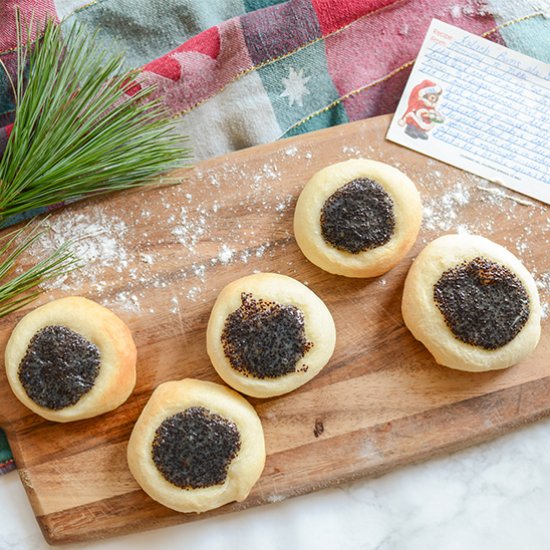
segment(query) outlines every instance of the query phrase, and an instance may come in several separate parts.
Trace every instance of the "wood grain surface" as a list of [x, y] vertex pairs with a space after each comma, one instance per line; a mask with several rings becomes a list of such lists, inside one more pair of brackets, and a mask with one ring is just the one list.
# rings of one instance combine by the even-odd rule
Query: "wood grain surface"
[[[189, 521], [280, 500], [360, 477], [377, 475], [401, 465], [486, 440], [550, 412], [550, 328], [545, 321], [540, 346], [523, 362], [505, 371], [480, 374], [464, 373], [438, 366], [423, 346], [415, 341], [402, 322], [400, 307], [403, 282], [412, 260], [425, 244], [441, 234], [466, 230], [487, 236], [520, 256], [539, 281], [542, 301], [547, 306], [550, 282], [549, 208], [532, 200], [528, 206], [513, 200], [516, 196], [477, 178], [384, 140], [389, 117], [379, 117], [257, 147], [198, 164], [194, 169], [174, 174], [183, 181], [180, 185], [133, 192], [79, 203], [52, 215], [50, 222], [56, 233], [72, 237], [84, 225], [103, 228], [94, 261], [47, 292], [38, 303], [70, 294], [84, 295], [110, 307], [131, 326], [138, 348], [138, 382], [132, 397], [116, 411], [96, 418], [64, 425], [48, 422], [31, 413], [15, 399], [0, 368], [0, 424], [6, 429], [29, 500], [48, 542], [55, 543], [92, 539]], [[264, 424], [268, 457], [263, 475], [246, 501], [201, 515], [176, 513], [152, 501], [140, 490], [126, 466], [126, 444], [134, 422], [154, 388], [162, 381], [190, 377], [221, 382], [206, 355], [205, 329], [211, 307], [220, 289], [232, 280], [257, 270], [280, 272], [304, 281], [326, 302], [335, 319], [338, 343], [332, 360], [314, 380], [288, 395], [267, 400], [251, 399]], [[293, 207], [301, 189], [313, 172], [330, 163], [360, 156], [395, 164], [417, 182], [426, 208], [422, 233], [409, 256], [387, 275], [369, 280], [355, 280], [329, 275], [306, 261], [292, 238]], [[0, 320], [0, 348], [4, 346], [22, 311]], [[41, 256], [38, 249], [26, 261]]]

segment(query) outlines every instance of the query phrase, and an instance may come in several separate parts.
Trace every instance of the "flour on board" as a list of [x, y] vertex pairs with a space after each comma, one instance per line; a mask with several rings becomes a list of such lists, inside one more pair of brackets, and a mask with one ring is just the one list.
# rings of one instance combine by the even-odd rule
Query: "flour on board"
[[[280, 271], [302, 280], [301, 259], [293, 239], [293, 210], [296, 198], [304, 184], [282, 169], [291, 157], [293, 163], [308, 165], [315, 159], [315, 151], [293, 146], [282, 146], [272, 159], [252, 169], [247, 164], [237, 165], [227, 162], [215, 169], [195, 169], [193, 178], [183, 185], [163, 187], [154, 195], [160, 207], [153, 209], [144, 196], [143, 208], [123, 213], [112, 213], [108, 201], [99, 201], [82, 208], [77, 204], [54, 214], [48, 222], [51, 229], [30, 252], [37, 257], [43, 256], [71, 237], [75, 242], [74, 253], [84, 264], [81, 269], [44, 285], [46, 289], [75, 294], [84, 292], [105, 305], [133, 313], [162, 313], [162, 303], [169, 303], [169, 312], [175, 315], [188, 302], [211, 300], [221, 270], [238, 263], [245, 265], [250, 273], [269, 269], [271, 258], [285, 258], [287, 269]], [[541, 295], [544, 316], [548, 316], [550, 293], [550, 271], [537, 270], [529, 243], [534, 230], [543, 235], [546, 244], [550, 244], [550, 218], [546, 227], [533, 227], [529, 220], [544, 207], [519, 196], [471, 174], [461, 173], [451, 182], [444, 176], [438, 162], [428, 159], [426, 173], [415, 181], [423, 197], [423, 224], [418, 244], [423, 245], [445, 233], [478, 234], [491, 238], [499, 228], [499, 219], [515, 221], [515, 231], [500, 237], [506, 247], [517, 255], [534, 275]], [[341, 147], [342, 160], [353, 157], [374, 158], [394, 165], [407, 173], [407, 166], [374, 152], [370, 144], [348, 144]], [[237, 190], [237, 200], [224, 205], [224, 193]], [[212, 198], [201, 204], [204, 186], [209, 187]], [[156, 264], [161, 261], [169, 264], [169, 274], [164, 274]], [[379, 278], [379, 285], [390, 287], [385, 278]]]

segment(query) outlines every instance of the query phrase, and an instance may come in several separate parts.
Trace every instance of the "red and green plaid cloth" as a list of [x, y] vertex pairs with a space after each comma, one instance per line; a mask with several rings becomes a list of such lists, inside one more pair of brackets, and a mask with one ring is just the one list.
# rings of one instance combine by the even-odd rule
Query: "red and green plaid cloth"
[[[155, 83], [160, 96], [176, 120], [181, 134], [190, 135], [196, 158], [200, 159], [326, 127], [394, 111], [430, 21], [434, 17], [548, 62], [550, 57], [550, 6], [546, 0], [536, 3], [526, 0], [122, 0], [0, 0], [0, 57], [13, 75], [15, 67], [13, 9], [18, 4], [26, 14], [34, 13], [36, 18], [55, 17], [66, 30], [77, 21], [99, 32], [99, 39], [111, 50], [125, 50], [127, 67], [144, 67], [135, 87]], [[0, 152], [5, 145], [15, 113], [8, 78], [0, 75]], [[13, 466], [4, 438], [0, 436], [0, 472]]]

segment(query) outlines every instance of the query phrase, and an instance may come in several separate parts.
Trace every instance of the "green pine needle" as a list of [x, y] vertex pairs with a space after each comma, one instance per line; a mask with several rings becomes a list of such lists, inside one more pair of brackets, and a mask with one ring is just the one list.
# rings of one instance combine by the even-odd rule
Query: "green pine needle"
[[41, 238], [47, 230], [41, 229], [42, 223], [31, 226], [27, 225], [20, 229], [12, 231], [0, 237], [0, 318], [24, 306], [35, 299], [43, 291], [37, 286], [46, 281], [65, 274], [80, 266], [78, 261], [71, 252], [71, 243], [65, 243], [46, 258], [24, 271], [13, 276], [17, 261], [21, 254]]
[[191, 155], [183, 139], [174, 132], [174, 124], [158, 101], [147, 99], [154, 88], [145, 88], [130, 96], [125, 94], [135, 83], [136, 71], [122, 72], [122, 57], [100, 49], [84, 28], [76, 25], [63, 38], [60, 26], [50, 20], [46, 24], [42, 38], [32, 43], [29, 30], [25, 35], [19, 14], [17, 18], [19, 43], [17, 81], [14, 85], [16, 104], [16, 116], [11, 135], [0, 163], [0, 222], [8, 216], [85, 196], [143, 185], [170, 168], [184, 165]]

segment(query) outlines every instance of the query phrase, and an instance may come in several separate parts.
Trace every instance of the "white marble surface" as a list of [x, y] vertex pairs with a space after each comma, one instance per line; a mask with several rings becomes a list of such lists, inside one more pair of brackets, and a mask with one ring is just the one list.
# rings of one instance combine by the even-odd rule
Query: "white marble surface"
[[[448, 456], [400, 469], [381, 478], [367, 480], [222, 517], [204, 520], [189, 524], [94, 543], [64, 546], [68, 549], [134, 550], [171, 549], [209, 550], [221, 548], [225, 550], [334, 550], [360, 549], [365, 550], [546, 550], [550, 545], [550, 418], [528, 426], [488, 443]], [[48, 548], [41, 535], [16, 472], [0, 477], [0, 550]]]

